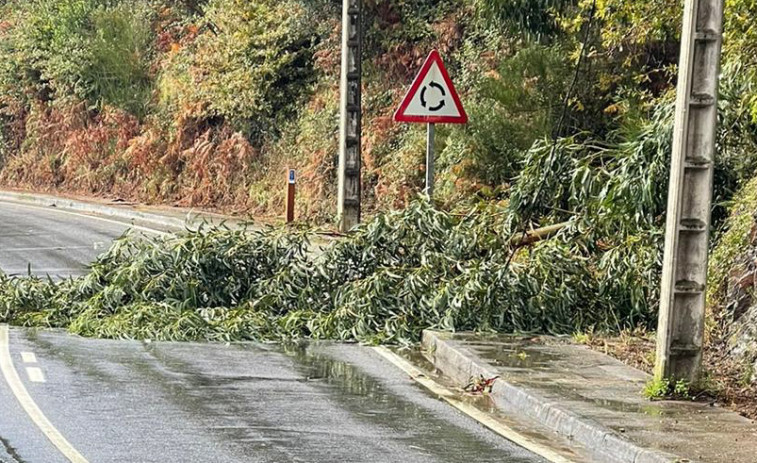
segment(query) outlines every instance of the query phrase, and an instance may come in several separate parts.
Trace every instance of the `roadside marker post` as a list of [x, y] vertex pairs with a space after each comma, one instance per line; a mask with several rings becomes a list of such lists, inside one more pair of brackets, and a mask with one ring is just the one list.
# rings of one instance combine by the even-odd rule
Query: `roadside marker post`
[[434, 161], [435, 123], [467, 124], [468, 117], [438, 50], [432, 50], [393, 117], [396, 122], [417, 123], [427, 123], [426, 181], [425, 193], [432, 197], [434, 189]]
[[286, 222], [291, 224], [294, 220], [295, 216], [295, 205], [296, 183], [296, 171], [293, 169], [289, 169], [288, 173], [287, 190], [286, 215]]

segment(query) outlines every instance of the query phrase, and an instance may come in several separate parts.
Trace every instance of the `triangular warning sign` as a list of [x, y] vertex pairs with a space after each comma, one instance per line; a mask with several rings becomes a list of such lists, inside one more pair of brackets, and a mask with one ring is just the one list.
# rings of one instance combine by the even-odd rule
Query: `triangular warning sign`
[[441, 123], [449, 123], [464, 124], [468, 122], [468, 117], [446, 69], [438, 51], [433, 49], [394, 116], [394, 120], [400, 122]]

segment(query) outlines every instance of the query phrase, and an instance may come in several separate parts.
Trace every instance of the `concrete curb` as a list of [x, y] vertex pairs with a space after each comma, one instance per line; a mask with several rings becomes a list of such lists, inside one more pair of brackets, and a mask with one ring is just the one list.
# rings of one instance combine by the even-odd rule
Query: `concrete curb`
[[[584, 418], [568, 410], [525, 389], [500, 379], [491, 395], [497, 405], [506, 411], [527, 417], [577, 442], [616, 463], [671, 463], [685, 461], [673, 455], [659, 451], [643, 448], [624, 438], [613, 431], [590, 419]], [[468, 383], [469, 378], [481, 375], [487, 378], [495, 377], [496, 373], [453, 347], [445, 338], [444, 334], [426, 330], [423, 334], [422, 344], [434, 366], [444, 374], [460, 384]]]
[[205, 221], [219, 222], [228, 221], [233, 224], [236, 220], [216, 214], [199, 213], [189, 210], [184, 216], [164, 214], [142, 210], [130, 204], [118, 205], [111, 205], [41, 194], [7, 191], [0, 190], [0, 201], [30, 205], [41, 207], [53, 207], [65, 210], [96, 215], [133, 224], [146, 224], [173, 230], [182, 229], [189, 225], [200, 224]]

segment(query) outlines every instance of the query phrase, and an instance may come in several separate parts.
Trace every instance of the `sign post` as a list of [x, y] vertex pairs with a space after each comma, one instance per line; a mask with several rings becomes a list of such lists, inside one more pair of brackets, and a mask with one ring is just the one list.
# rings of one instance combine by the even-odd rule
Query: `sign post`
[[427, 140], [426, 163], [426, 183], [425, 192], [429, 197], [433, 197], [434, 184], [434, 153], [435, 131], [435, 123], [428, 123], [427, 130]]
[[394, 120], [398, 122], [421, 123], [427, 124], [426, 183], [425, 192], [429, 197], [433, 197], [434, 185], [434, 154], [435, 124], [441, 123], [464, 124], [468, 122], [468, 117], [438, 51], [434, 49], [427, 58], [420, 71], [394, 115]]

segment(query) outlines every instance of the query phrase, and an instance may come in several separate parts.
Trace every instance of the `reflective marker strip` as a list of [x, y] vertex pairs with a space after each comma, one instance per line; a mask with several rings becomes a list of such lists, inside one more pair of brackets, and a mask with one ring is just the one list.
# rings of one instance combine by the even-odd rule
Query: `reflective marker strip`
[[0, 369], [10, 389], [23, 408], [34, 423], [61, 453], [72, 463], [89, 463], [63, 436], [44, 415], [38, 406], [31, 397], [20, 378], [15, 368], [10, 354], [9, 341], [9, 330], [7, 325], [0, 325]]

